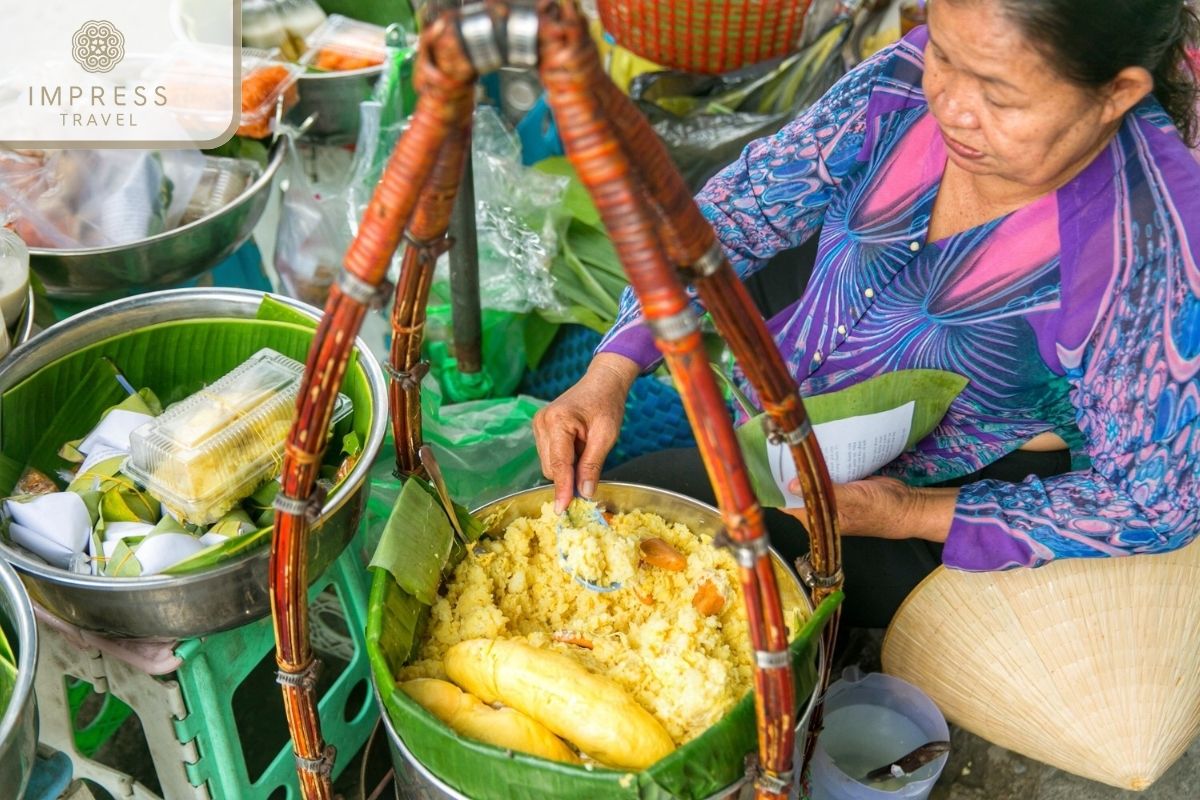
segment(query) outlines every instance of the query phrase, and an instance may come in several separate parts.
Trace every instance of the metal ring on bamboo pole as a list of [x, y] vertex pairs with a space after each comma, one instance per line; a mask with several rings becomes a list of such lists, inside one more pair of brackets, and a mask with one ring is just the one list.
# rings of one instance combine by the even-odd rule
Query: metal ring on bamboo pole
[[483, 75], [494, 71], [505, 63], [497, 38], [496, 26], [486, 6], [479, 2], [462, 8], [457, 23], [457, 28], [470, 62], [479, 74]]
[[539, 53], [538, 43], [539, 21], [536, 9], [523, 5], [513, 5], [509, 10], [506, 24], [507, 42], [507, 64], [517, 67], [534, 67], [538, 65]]
[[662, 340], [670, 342], [680, 341], [699, 330], [699, 316], [688, 306], [681, 311], [669, 316], [650, 319], [645, 320], [656, 337]]
[[703, 278], [709, 277], [717, 273], [726, 262], [724, 251], [719, 242], [715, 241], [707, 251], [690, 266], [690, 270], [696, 277]]

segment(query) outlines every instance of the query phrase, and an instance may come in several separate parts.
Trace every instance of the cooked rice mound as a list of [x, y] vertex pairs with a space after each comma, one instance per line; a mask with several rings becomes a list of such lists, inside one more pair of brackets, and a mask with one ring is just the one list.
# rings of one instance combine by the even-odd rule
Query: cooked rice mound
[[[412, 663], [402, 671], [401, 680], [423, 677], [446, 679], [442, 660], [449, 646], [474, 638], [513, 639], [564, 653], [594, 672], [613, 678], [663, 725], [677, 745], [690, 741], [720, 719], [752, 688], [753, 674], [748, 626], [733, 555], [712, 545], [711, 539], [646, 511], [617, 514], [611, 518], [611, 535], [634, 542], [632, 546], [607, 548], [607, 553], [626, 552], [638, 558], [637, 541], [660, 537], [686, 557], [685, 569], [669, 571], [633, 561], [622, 589], [606, 593], [591, 592], [573, 580], [559, 560], [558, 517], [547, 502], [538, 518], [518, 518], [499, 536], [481, 539], [456, 569], [443, 594], [433, 606], [427, 634]], [[711, 582], [726, 600], [721, 612], [703, 616], [691, 603], [699, 586]], [[785, 604], [785, 617], [790, 620], [794, 609]]]

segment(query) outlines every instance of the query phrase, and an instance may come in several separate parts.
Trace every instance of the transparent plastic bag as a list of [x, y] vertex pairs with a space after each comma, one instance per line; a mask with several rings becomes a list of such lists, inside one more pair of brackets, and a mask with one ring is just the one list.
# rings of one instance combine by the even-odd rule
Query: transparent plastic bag
[[200, 151], [78, 150], [29, 150], [25, 151], [0, 151], [0, 217], [31, 247], [61, 249], [91, 248], [126, 244], [172, 229], [181, 219], [200, 181], [206, 163]]
[[558, 248], [553, 210], [559, 207], [568, 184], [567, 179], [528, 168], [522, 164], [520, 140], [494, 108], [483, 106], [476, 112], [472, 142], [481, 297], [484, 307], [520, 313], [539, 308], [554, 309], [559, 307], [549, 266]]
[[[519, 139], [494, 108], [483, 105], [475, 114], [472, 143], [481, 300], [484, 307], [523, 314], [536, 308], [559, 309], [549, 268], [558, 247], [553, 210], [559, 207], [569, 181], [523, 166]], [[348, 213], [355, 231], [404, 123], [384, 123], [384, 104], [374, 101], [363, 103], [359, 139], [349, 187]], [[438, 280], [448, 281], [449, 256], [442, 256], [438, 266]]]
[[346, 195], [344, 186], [319, 187], [309, 179], [297, 150], [291, 148], [286, 167], [287, 187], [281, 204], [274, 259], [274, 263], [283, 291], [288, 295], [318, 308], [325, 306], [329, 290], [341, 268], [344, 253], [353, 237], [345, 213]]

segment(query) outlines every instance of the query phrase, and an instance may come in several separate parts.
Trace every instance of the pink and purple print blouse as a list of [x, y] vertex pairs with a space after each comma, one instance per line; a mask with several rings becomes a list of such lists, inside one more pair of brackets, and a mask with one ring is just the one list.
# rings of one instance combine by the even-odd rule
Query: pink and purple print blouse
[[[886, 371], [913, 368], [946, 369], [970, 380], [937, 429], [882, 471], [916, 486], [971, 474], [1042, 432], [1054, 431], [1071, 447], [1073, 472], [1042, 480], [1032, 476], [1018, 484], [987, 480], [963, 486], [943, 554], [945, 564], [970, 571], [1041, 565], [1054, 558], [1112, 556], [1173, 550], [1193, 540], [1200, 527], [1200, 167], [1157, 102], [1149, 98], [1130, 113], [1112, 143], [1082, 173], [1055, 192], [1003, 217], [935, 242], [927, 238], [928, 223], [947, 155], [921, 90], [925, 30], [921, 28], [851, 71], [822, 100], [775, 136], [754, 142], [697, 197], [739, 275], [748, 276], [776, 252], [798, 245], [820, 227], [817, 264], [805, 295], [767, 323], [805, 395], [837, 390]], [[660, 358], [635, 300], [627, 290], [619, 320], [597, 351], [624, 354], [648, 369]]]

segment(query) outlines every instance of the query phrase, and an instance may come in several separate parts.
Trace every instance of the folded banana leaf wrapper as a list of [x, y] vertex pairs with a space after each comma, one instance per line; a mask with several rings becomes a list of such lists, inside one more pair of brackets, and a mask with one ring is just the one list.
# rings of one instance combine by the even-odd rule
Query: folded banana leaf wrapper
[[[430, 487], [417, 479], [410, 479], [403, 489], [371, 563], [373, 575], [367, 622], [367, 647], [376, 686], [386, 710], [407, 747], [434, 775], [474, 800], [537, 800], [578, 797], [600, 800], [623, 798], [701, 800], [735, 783], [745, 775], [745, 755], [756, 750], [757, 736], [753, 696], [749, 693], [720, 722], [641, 773], [569, 765], [497, 748], [455, 733], [398, 688], [396, 676], [418, 647], [439, 587], [465, 555]], [[819, 633], [842, 597], [838, 593], [820, 606], [791, 643], [798, 707], [808, 700], [817, 681], [816, 668]], [[469, 541], [491, 532], [463, 508], [455, 508]]]
[[[123, 333], [79, 349], [50, 364], [0, 396], [0, 497], [9, 497], [24, 470], [30, 467], [56, 480], [76, 466], [62, 457], [62, 445], [84, 437], [108, 409], [130, 400], [118, 377], [131, 386], [151, 387], [163, 407], [184, 398], [219, 379], [265, 346], [304, 363], [316, 327], [313, 320], [266, 296], [255, 319], [212, 318], [166, 322]], [[353, 413], [334, 430], [330, 442], [366, 441], [374, 410], [366, 375], [353, 355], [341, 389], [353, 403]], [[270, 524], [210, 548], [169, 570], [175, 574], [205, 569], [269, 541]]]

